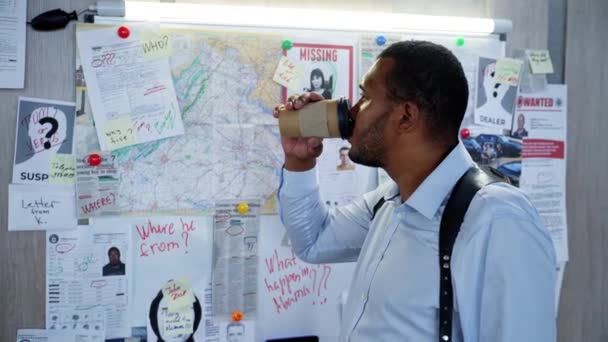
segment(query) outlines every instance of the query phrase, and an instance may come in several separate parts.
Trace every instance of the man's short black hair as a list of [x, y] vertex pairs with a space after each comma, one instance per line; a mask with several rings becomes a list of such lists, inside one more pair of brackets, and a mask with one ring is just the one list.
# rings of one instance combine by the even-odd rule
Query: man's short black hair
[[120, 253], [121, 254], [119, 249], [118, 248], [113, 246], [113, 247], [110, 248], [107, 253], [108, 253], [108, 256], [109, 258], [112, 251], [116, 251], [120, 257]]
[[395, 63], [386, 80], [386, 85], [389, 99], [397, 102], [412, 101], [426, 114], [431, 134], [435, 141], [442, 143], [453, 142], [458, 136], [458, 131], [466, 110], [469, 95], [468, 84], [460, 62], [448, 49], [440, 45], [425, 41], [410, 40], [398, 42], [391, 45], [380, 54], [378, 58], [392, 58]]

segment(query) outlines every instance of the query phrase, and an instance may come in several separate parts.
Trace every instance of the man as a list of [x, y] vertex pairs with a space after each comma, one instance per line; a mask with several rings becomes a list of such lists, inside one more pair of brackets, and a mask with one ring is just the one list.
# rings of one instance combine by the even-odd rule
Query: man
[[125, 275], [125, 264], [121, 262], [120, 257], [120, 250], [116, 247], [111, 247], [108, 252], [109, 263], [104, 266], [103, 267], [102, 275], [104, 276]]
[[345, 171], [354, 170], [355, 166], [351, 161], [348, 155], [350, 148], [346, 146], [344, 146], [339, 149], [339, 152], [340, 164], [337, 165], [336, 168], [337, 171]]
[[[282, 138], [285, 160], [282, 185], [279, 191], [281, 217], [297, 255], [306, 262], [317, 263], [358, 261], [343, 314], [340, 341], [396, 341], [435, 342], [439, 340], [439, 285], [438, 232], [444, 207], [456, 182], [474, 164], [458, 137], [459, 126], [467, 107], [468, 87], [461, 65], [449, 50], [429, 42], [405, 41], [392, 45], [382, 52], [376, 62], [363, 78], [361, 98], [351, 110], [355, 122], [349, 156], [356, 163], [385, 169], [393, 180], [347, 205], [329, 210], [321, 200], [316, 179], [316, 159], [322, 151], [322, 140], [318, 138]], [[452, 335], [441, 340], [471, 342], [554, 341], [556, 337], [554, 302], [555, 270], [555, 255], [551, 240], [526, 196], [518, 189], [502, 182], [483, 187], [474, 197], [462, 224], [448, 265], [451, 269], [454, 300]], [[313, 93], [291, 97], [286, 105], [287, 110], [299, 109], [309, 102], [323, 99]], [[383, 196], [386, 202], [372, 220], [374, 207]]]
[[226, 330], [227, 342], [242, 342], [245, 331], [245, 326], [241, 323], [234, 323], [232, 322], [227, 325]]
[[524, 115], [520, 113], [518, 116], [517, 121], [517, 129], [512, 133], [512, 137], [516, 138], [521, 139], [525, 137], [528, 137], [528, 132], [525, 128], [525, 119]]

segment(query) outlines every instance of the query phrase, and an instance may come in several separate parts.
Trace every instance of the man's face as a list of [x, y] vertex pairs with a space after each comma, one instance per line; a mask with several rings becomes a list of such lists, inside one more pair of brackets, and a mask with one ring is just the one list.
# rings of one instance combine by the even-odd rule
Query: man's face
[[340, 161], [343, 165], [347, 163], [348, 159], [348, 154], [349, 150], [341, 150], [340, 153]]
[[355, 123], [352, 136], [348, 140], [351, 145], [350, 151], [348, 155], [353, 162], [372, 167], [383, 167], [386, 153], [385, 131], [390, 112], [394, 109], [393, 105], [386, 95], [385, 79], [388, 74], [392, 69], [395, 60], [388, 58], [381, 58], [373, 65], [364, 77], [360, 87], [362, 94], [360, 99], [351, 110]]
[[244, 334], [244, 326], [230, 326], [227, 331], [227, 341], [230, 342], [241, 342]]
[[517, 121], [518, 127], [519, 129], [523, 129], [525, 124], [525, 120], [524, 116], [520, 114], [518, 117]]
[[115, 250], [111, 250], [109, 255], [110, 263], [113, 265], [115, 265], [119, 263], [120, 261], [120, 253]]

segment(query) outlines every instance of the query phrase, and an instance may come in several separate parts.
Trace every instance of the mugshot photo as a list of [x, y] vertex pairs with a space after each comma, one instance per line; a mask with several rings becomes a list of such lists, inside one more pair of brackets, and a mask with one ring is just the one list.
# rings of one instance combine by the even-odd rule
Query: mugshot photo
[[121, 253], [118, 248], [113, 246], [114, 247], [109, 248], [107, 252], [108, 259], [108, 263], [103, 266], [102, 273], [103, 276], [112, 276], [125, 275], [126, 266], [121, 260]]

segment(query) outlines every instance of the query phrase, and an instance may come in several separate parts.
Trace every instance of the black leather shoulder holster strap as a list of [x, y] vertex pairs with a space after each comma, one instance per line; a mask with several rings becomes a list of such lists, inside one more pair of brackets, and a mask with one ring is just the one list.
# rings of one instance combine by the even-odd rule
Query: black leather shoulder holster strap
[[[451, 278], [451, 267], [450, 263], [454, 244], [462, 223], [471, 201], [477, 192], [486, 185], [498, 182], [505, 182], [509, 183], [508, 179], [493, 168], [473, 166], [461, 177], [455, 185], [449, 198], [442, 216], [439, 235], [439, 265], [440, 269], [439, 304], [439, 342], [446, 342], [452, 340], [453, 291]], [[381, 198], [376, 204], [373, 209], [372, 216], [372, 220], [385, 202], [385, 198]]]

